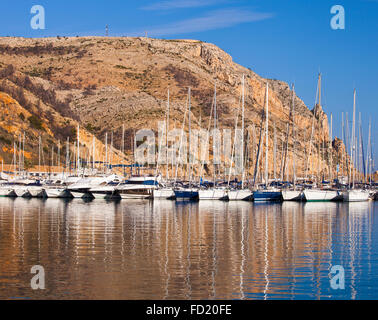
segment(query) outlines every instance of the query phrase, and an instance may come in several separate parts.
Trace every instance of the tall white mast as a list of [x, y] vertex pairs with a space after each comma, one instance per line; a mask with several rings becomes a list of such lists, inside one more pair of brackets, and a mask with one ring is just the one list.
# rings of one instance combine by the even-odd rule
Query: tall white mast
[[371, 156], [370, 152], [371, 146], [371, 118], [369, 118], [369, 125], [368, 142], [367, 150], [366, 163], [366, 180], [367, 184], [369, 182], [369, 178], [368, 178], [371, 173], [370, 170], [370, 166]]
[[269, 96], [269, 86], [267, 82], [266, 87], [266, 122], [265, 127], [266, 133], [265, 131], [266, 139], [266, 150], [265, 169], [265, 182], [267, 188], [268, 186], [268, 150], [269, 146], [268, 127], [268, 118], [269, 106], [268, 108], [269, 102], [268, 104]]
[[166, 133], [166, 179], [168, 182], [169, 178], [169, 162], [168, 158], [169, 154], [169, 137], [168, 139], [169, 129], [170, 111], [170, 92], [168, 88], [168, 92], [167, 109], [167, 114]]
[[108, 134], [106, 131], [105, 138], [105, 169], [104, 167], [106, 174], [107, 172], [108, 156]]
[[[345, 146], [344, 131], [344, 112], [342, 112], [342, 129], [341, 138]], [[344, 165], [344, 152], [342, 152], [341, 166], [340, 167], [341, 177], [343, 177], [344, 168], [343, 163]]]
[[353, 114], [352, 133], [352, 139], [351, 148], [352, 160], [353, 172], [352, 185], [354, 189], [355, 177], [355, 150], [356, 145], [355, 132], [355, 121], [356, 103], [356, 89], [354, 89], [353, 106]]
[[69, 147], [69, 137], [67, 137], [66, 148], [66, 170], [70, 171], [70, 159], [69, 150], [70, 152]]
[[277, 180], [276, 171], [277, 166], [276, 165], [277, 160], [276, 155], [277, 136], [276, 135], [276, 125], [274, 121], [274, 143], [273, 158], [274, 174], [274, 178], [275, 182]]
[[95, 166], [95, 136], [93, 136], [92, 141], [92, 170], [94, 170]]
[[295, 146], [296, 140], [295, 121], [295, 87], [293, 83], [292, 88], [293, 94], [292, 99], [292, 103], [293, 107], [292, 110], [293, 132], [293, 183], [295, 189], [296, 179], [296, 168], [295, 153], [296, 151]]
[[79, 129], [80, 131], [80, 127], [78, 124], [77, 131], [77, 175], [79, 175], [80, 169], [80, 133]]
[[333, 136], [333, 115], [331, 112], [330, 119], [330, 134], [329, 147], [330, 165], [329, 174], [330, 172], [330, 182], [332, 182], [333, 176], [332, 170], [333, 166], [333, 150], [332, 146]]
[[215, 188], [216, 180], [216, 172], [215, 157], [216, 151], [215, 151], [217, 147], [216, 144], [216, 137], [215, 139], [216, 134], [217, 120], [216, 122], [217, 116], [217, 96], [216, 98], [217, 91], [216, 82], [215, 80], [214, 87], [214, 116], [213, 123], [214, 127], [213, 142], [213, 183]]
[[244, 130], [245, 104], [245, 76], [243, 73], [242, 80], [242, 122], [241, 133], [242, 137], [241, 150], [241, 156], [242, 162], [241, 160], [242, 166], [241, 170], [242, 174], [242, 190], [244, 187], [244, 147], [245, 149], [244, 142]]
[[188, 176], [189, 182], [189, 188], [191, 188], [191, 89], [189, 86], [188, 91], [188, 117], [189, 135], [188, 154], [188, 158], [189, 172]]
[[39, 172], [41, 175], [41, 136], [39, 136], [39, 146], [38, 144], [39, 150], [39, 155], [38, 162], [39, 168]]

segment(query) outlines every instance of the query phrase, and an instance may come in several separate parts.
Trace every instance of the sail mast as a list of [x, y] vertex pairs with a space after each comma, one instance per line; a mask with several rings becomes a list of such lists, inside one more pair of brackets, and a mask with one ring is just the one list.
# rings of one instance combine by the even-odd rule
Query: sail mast
[[241, 160], [242, 166], [241, 170], [242, 176], [242, 190], [244, 187], [244, 122], [245, 104], [245, 76], [243, 73], [242, 80], [242, 124], [241, 133], [242, 137], [241, 150], [241, 156], [242, 162]]
[[189, 182], [189, 190], [191, 187], [191, 89], [189, 86], [188, 91], [188, 106], [189, 104], [188, 111], [188, 117], [189, 135], [188, 154], [188, 158], [189, 172], [188, 176]]
[[355, 132], [355, 121], [356, 103], [356, 89], [354, 89], [353, 102], [353, 114], [352, 133], [352, 139], [351, 148], [352, 160], [353, 170], [352, 185], [354, 189], [355, 179], [355, 156], [355, 149], [356, 145]]
[[266, 144], [266, 150], [265, 169], [265, 182], [267, 188], [268, 186], [268, 150], [269, 146], [268, 127], [268, 115], [269, 109], [268, 105], [269, 105], [268, 101], [269, 97], [269, 85], [267, 82], [266, 87], [266, 115], [265, 119], [266, 123], [265, 126]]
[[168, 150], [169, 146], [169, 141], [168, 137], [169, 131], [170, 110], [170, 92], [168, 88], [168, 92], [167, 109], [167, 114], [166, 133], [166, 179], [168, 182], [169, 176], [169, 162], [168, 158], [169, 154]]
[[295, 121], [295, 87], [293, 83], [292, 88], [293, 93], [292, 102], [293, 107], [292, 111], [293, 131], [293, 185], [295, 189], [296, 179], [296, 168], [295, 153], [296, 151], [295, 146], [296, 140]]

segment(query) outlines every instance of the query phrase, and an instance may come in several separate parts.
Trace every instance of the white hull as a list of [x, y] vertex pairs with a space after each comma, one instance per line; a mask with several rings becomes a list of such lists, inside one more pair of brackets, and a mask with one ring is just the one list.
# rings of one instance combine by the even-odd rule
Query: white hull
[[282, 190], [282, 196], [284, 201], [302, 201], [304, 198], [303, 192], [302, 191], [294, 190]]
[[174, 192], [172, 188], [165, 188], [163, 189], [157, 189], [153, 190], [153, 198], [156, 199], [173, 199], [175, 196]]
[[61, 188], [45, 188], [44, 191], [47, 197], [50, 198], [64, 198], [69, 196], [69, 193], [65, 190], [67, 189]]
[[99, 187], [91, 188], [89, 191], [94, 198], [97, 199], [109, 199], [118, 197], [118, 193], [115, 191], [115, 187], [113, 186], [106, 186], [102, 187]]
[[27, 188], [25, 187], [16, 187], [14, 188], [13, 189], [13, 190], [17, 197], [26, 197], [30, 196], [30, 194]]
[[221, 200], [227, 198], [227, 190], [223, 189], [207, 189], [205, 190], [198, 190], [199, 200]]
[[248, 189], [244, 189], [242, 190], [228, 190], [227, 194], [230, 201], [241, 200], [247, 200], [252, 197], [252, 192]]
[[369, 199], [369, 192], [364, 190], [349, 190], [344, 192], [343, 193], [343, 201], [347, 202], [351, 202], [368, 201]]
[[9, 187], [0, 187], [0, 197], [6, 197], [13, 196], [15, 195], [13, 189]]
[[124, 185], [126, 186], [116, 187], [117, 192], [122, 199], [149, 199], [153, 197], [153, 192], [155, 188], [154, 186], [146, 185]]
[[338, 200], [338, 199], [340, 195], [338, 191], [332, 190], [322, 190], [312, 189], [308, 189], [303, 191], [304, 196], [307, 202], [308, 201], [333, 201]]
[[150, 199], [151, 197], [151, 195], [141, 194], [131, 194], [124, 193], [120, 194], [120, 196], [122, 199]]
[[75, 198], [84, 198], [89, 196], [88, 193], [74, 191], [70, 190], [71, 195]]
[[42, 197], [44, 196], [44, 192], [42, 187], [39, 187], [35, 186], [33, 187], [29, 187], [28, 190], [29, 194], [30, 192], [31, 197]]

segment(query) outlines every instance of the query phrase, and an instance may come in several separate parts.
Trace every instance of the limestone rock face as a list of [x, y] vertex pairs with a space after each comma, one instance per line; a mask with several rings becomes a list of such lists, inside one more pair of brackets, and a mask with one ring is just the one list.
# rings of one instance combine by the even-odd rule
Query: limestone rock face
[[[21, 97], [8, 87], [23, 88], [26, 98], [28, 111], [41, 116], [44, 122], [56, 123], [50, 127], [53, 144], [57, 141], [56, 127], [64, 127], [69, 121], [73, 127], [78, 123], [89, 134], [94, 134], [99, 141], [104, 141], [105, 132], [114, 133], [114, 146], [120, 149], [122, 123], [126, 129], [125, 147], [129, 157], [132, 149], [132, 136], [134, 131], [143, 128], [157, 130], [158, 122], [165, 119], [166, 101], [168, 88], [171, 96], [170, 128], [181, 127], [186, 103], [188, 86], [192, 91], [192, 127], [207, 127], [216, 83], [219, 127], [233, 129], [236, 116], [240, 109], [241, 79], [245, 74], [245, 114], [246, 128], [255, 128], [255, 140], [251, 137], [249, 146], [255, 153], [265, 102], [265, 86], [269, 83], [269, 151], [272, 156], [274, 143], [274, 127], [276, 127], [277, 159], [281, 159], [287, 133], [289, 131], [288, 154], [289, 162], [293, 157], [292, 151], [295, 146], [296, 166], [300, 176], [309, 164], [315, 173], [318, 161], [324, 169], [330, 164], [324, 146], [329, 144], [328, 119], [321, 107], [316, 105], [312, 112], [297, 95], [294, 100], [295, 144], [292, 136], [293, 122], [291, 115], [292, 91], [288, 84], [282, 81], [262, 78], [251, 70], [235, 63], [231, 56], [213, 44], [192, 40], [168, 40], [122, 37], [115, 38], [101, 37], [91, 37], [27, 39], [6, 37], [0, 39], [0, 83], [4, 84], [0, 89], [16, 99]], [[314, 145], [309, 146], [312, 124], [314, 124]], [[3, 72], [10, 64], [14, 67], [14, 73]], [[39, 85], [49, 92], [48, 99]], [[272, 157], [268, 170], [273, 173]], [[13, 133], [4, 133], [10, 141]], [[0, 138], [0, 144], [3, 148], [6, 144]], [[25, 101], [18, 101], [22, 108]], [[253, 167], [254, 158], [249, 166]]]

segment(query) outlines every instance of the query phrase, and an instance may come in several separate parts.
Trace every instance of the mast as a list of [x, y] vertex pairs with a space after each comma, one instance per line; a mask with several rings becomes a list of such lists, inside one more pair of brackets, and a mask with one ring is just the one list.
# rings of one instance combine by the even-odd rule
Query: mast
[[268, 101], [269, 95], [269, 85], [267, 82], [266, 87], [266, 116], [265, 120], [266, 122], [265, 126], [266, 144], [266, 150], [265, 169], [265, 182], [267, 188], [268, 186], [268, 149], [269, 145], [268, 128], [268, 115], [269, 109], [268, 105], [269, 105]]
[[170, 110], [170, 92], [168, 88], [168, 92], [167, 109], [167, 115], [166, 134], [166, 179], [168, 182], [169, 178], [169, 159], [168, 161], [169, 153], [169, 141], [168, 137], [169, 131]]
[[277, 181], [276, 172], [276, 166], [277, 168], [276, 162], [277, 158], [276, 160], [276, 148], [277, 142], [276, 129], [276, 125], [274, 121], [274, 144], [273, 157], [274, 173], [274, 180]]
[[355, 181], [355, 165], [356, 161], [355, 153], [356, 149], [355, 128], [355, 121], [356, 103], [356, 89], [354, 89], [353, 102], [353, 114], [352, 133], [352, 140], [351, 147], [352, 161], [353, 169], [352, 186], [354, 189]]
[[[341, 138], [345, 146], [344, 131], [344, 112], [342, 112], [342, 124], [341, 129], [342, 127], [341, 131], [342, 130], [341, 134]], [[342, 152], [341, 166], [340, 170], [341, 174], [341, 177], [343, 177], [344, 161], [344, 152]]]
[[39, 146], [38, 150], [39, 148], [39, 156], [38, 160], [39, 172], [41, 175], [41, 136], [39, 136], [39, 143], [38, 148]]
[[58, 169], [59, 171], [60, 163], [60, 140], [58, 140], [58, 147], [57, 162]]
[[189, 155], [188, 158], [189, 171], [188, 175], [189, 183], [189, 189], [191, 189], [191, 89], [189, 86], [188, 91], [188, 118], [189, 136], [188, 155]]
[[295, 146], [296, 140], [295, 121], [295, 87], [293, 83], [292, 88], [293, 93], [292, 102], [293, 107], [292, 112], [293, 129], [292, 127], [293, 134], [293, 185], [295, 189], [296, 181], [296, 168], [295, 153], [296, 151]]
[[78, 124], [77, 131], [77, 174], [79, 177], [80, 167], [80, 134], [79, 129], [80, 131], [80, 127]]
[[[314, 107], [313, 114], [313, 118], [311, 130], [311, 134], [309, 144], [309, 149], [306, 167], [306, 181], [308, 177], [308, 175], [309, 165], [310, 161], [312, 145], [313, 136], [314, 136], [315, 117], [315, 109]], [[318, 98], [318, 103], [320, 107], [321, 105], [321, 73], [319, 73], [318, 76], [318, 86], [317, 90]], [[315, 99], [315, 103], [316, 104], [316, 101]], [[315, 105], [315, 107], [317, 106]]]
[[[92, 169], [94, 172], [95, 164], [95, 136], [93, 136], [92, 139]], [[124, 135], [123, 138], [124, 139]], [[124, 140], [122, 141], [124, 142]], [[124, 143], [122, 144], [124, 145]], [[123, 132], [124, 134], [124, 131]], [[123, 151], [124, 153], [124, 150]]]
[[366, 171], [367, 169], [366, 176], [366, 183], [369, 183], [369, 178], [371, 173], [370, 170], [370, 164], [371, 158], [370, 160], [371, 154], [370, 156], [371, 142], [371, 118], [369, 118], [369, 125], [368, 142], [367, 150], [366, 163]]
[[333, 155], [332, 149], [333, 131], [333, 115], [331, 112], [330, 119], [330, 133], [329, 148], [330, 166], [329, 172], [330, 176], [330, 182], [332, 183], [333, 176], [332, 172], [333, 164], [333, 159], [332, 155]]
[[365, 164], [365, 156], [364, 149], [363, 136], [362, 125], [361, 116], [361, 112], [360, 115], [360, 135], [361, 153], [361, 163], [363, 171], [362, 182], [366, 176], [367, 166]]
[[105, 162], [104, 160], [105, 164], [105, 168], [104, 169], [106, 174], [107, 172], [108, 156], [108, 134], [106, 131], [105, 138]]
[[70, 170], [70, 162], [69, 147], [69, 137], [67, 137], [66, 146], [66, 170], [68, 169], [69, 172]]
[[245, 108], [245, 76], [243, 73], [242, 80], [242, 125], [241, 132], [242, 138], [241, 147], [242, 153], [241, 151], [242, 166], [241, 170], [242, 174], [242, 184], [241, 186], [243, 190], [244, 188], [244, 126]]
[[[216, 120], [217, 116], [217, 102], [216, 98], [217, 91], [216, 82], [215, 80], [214, 87], [214, 124], [213, 143], [213, 186], [215, 189], [216, 181], [216, 170], [215, 159], [216, 141], [215, 137], [216, 135], [216, 130], [217, 124]], [[189, 137], [190, 139], [190, 136]]]

